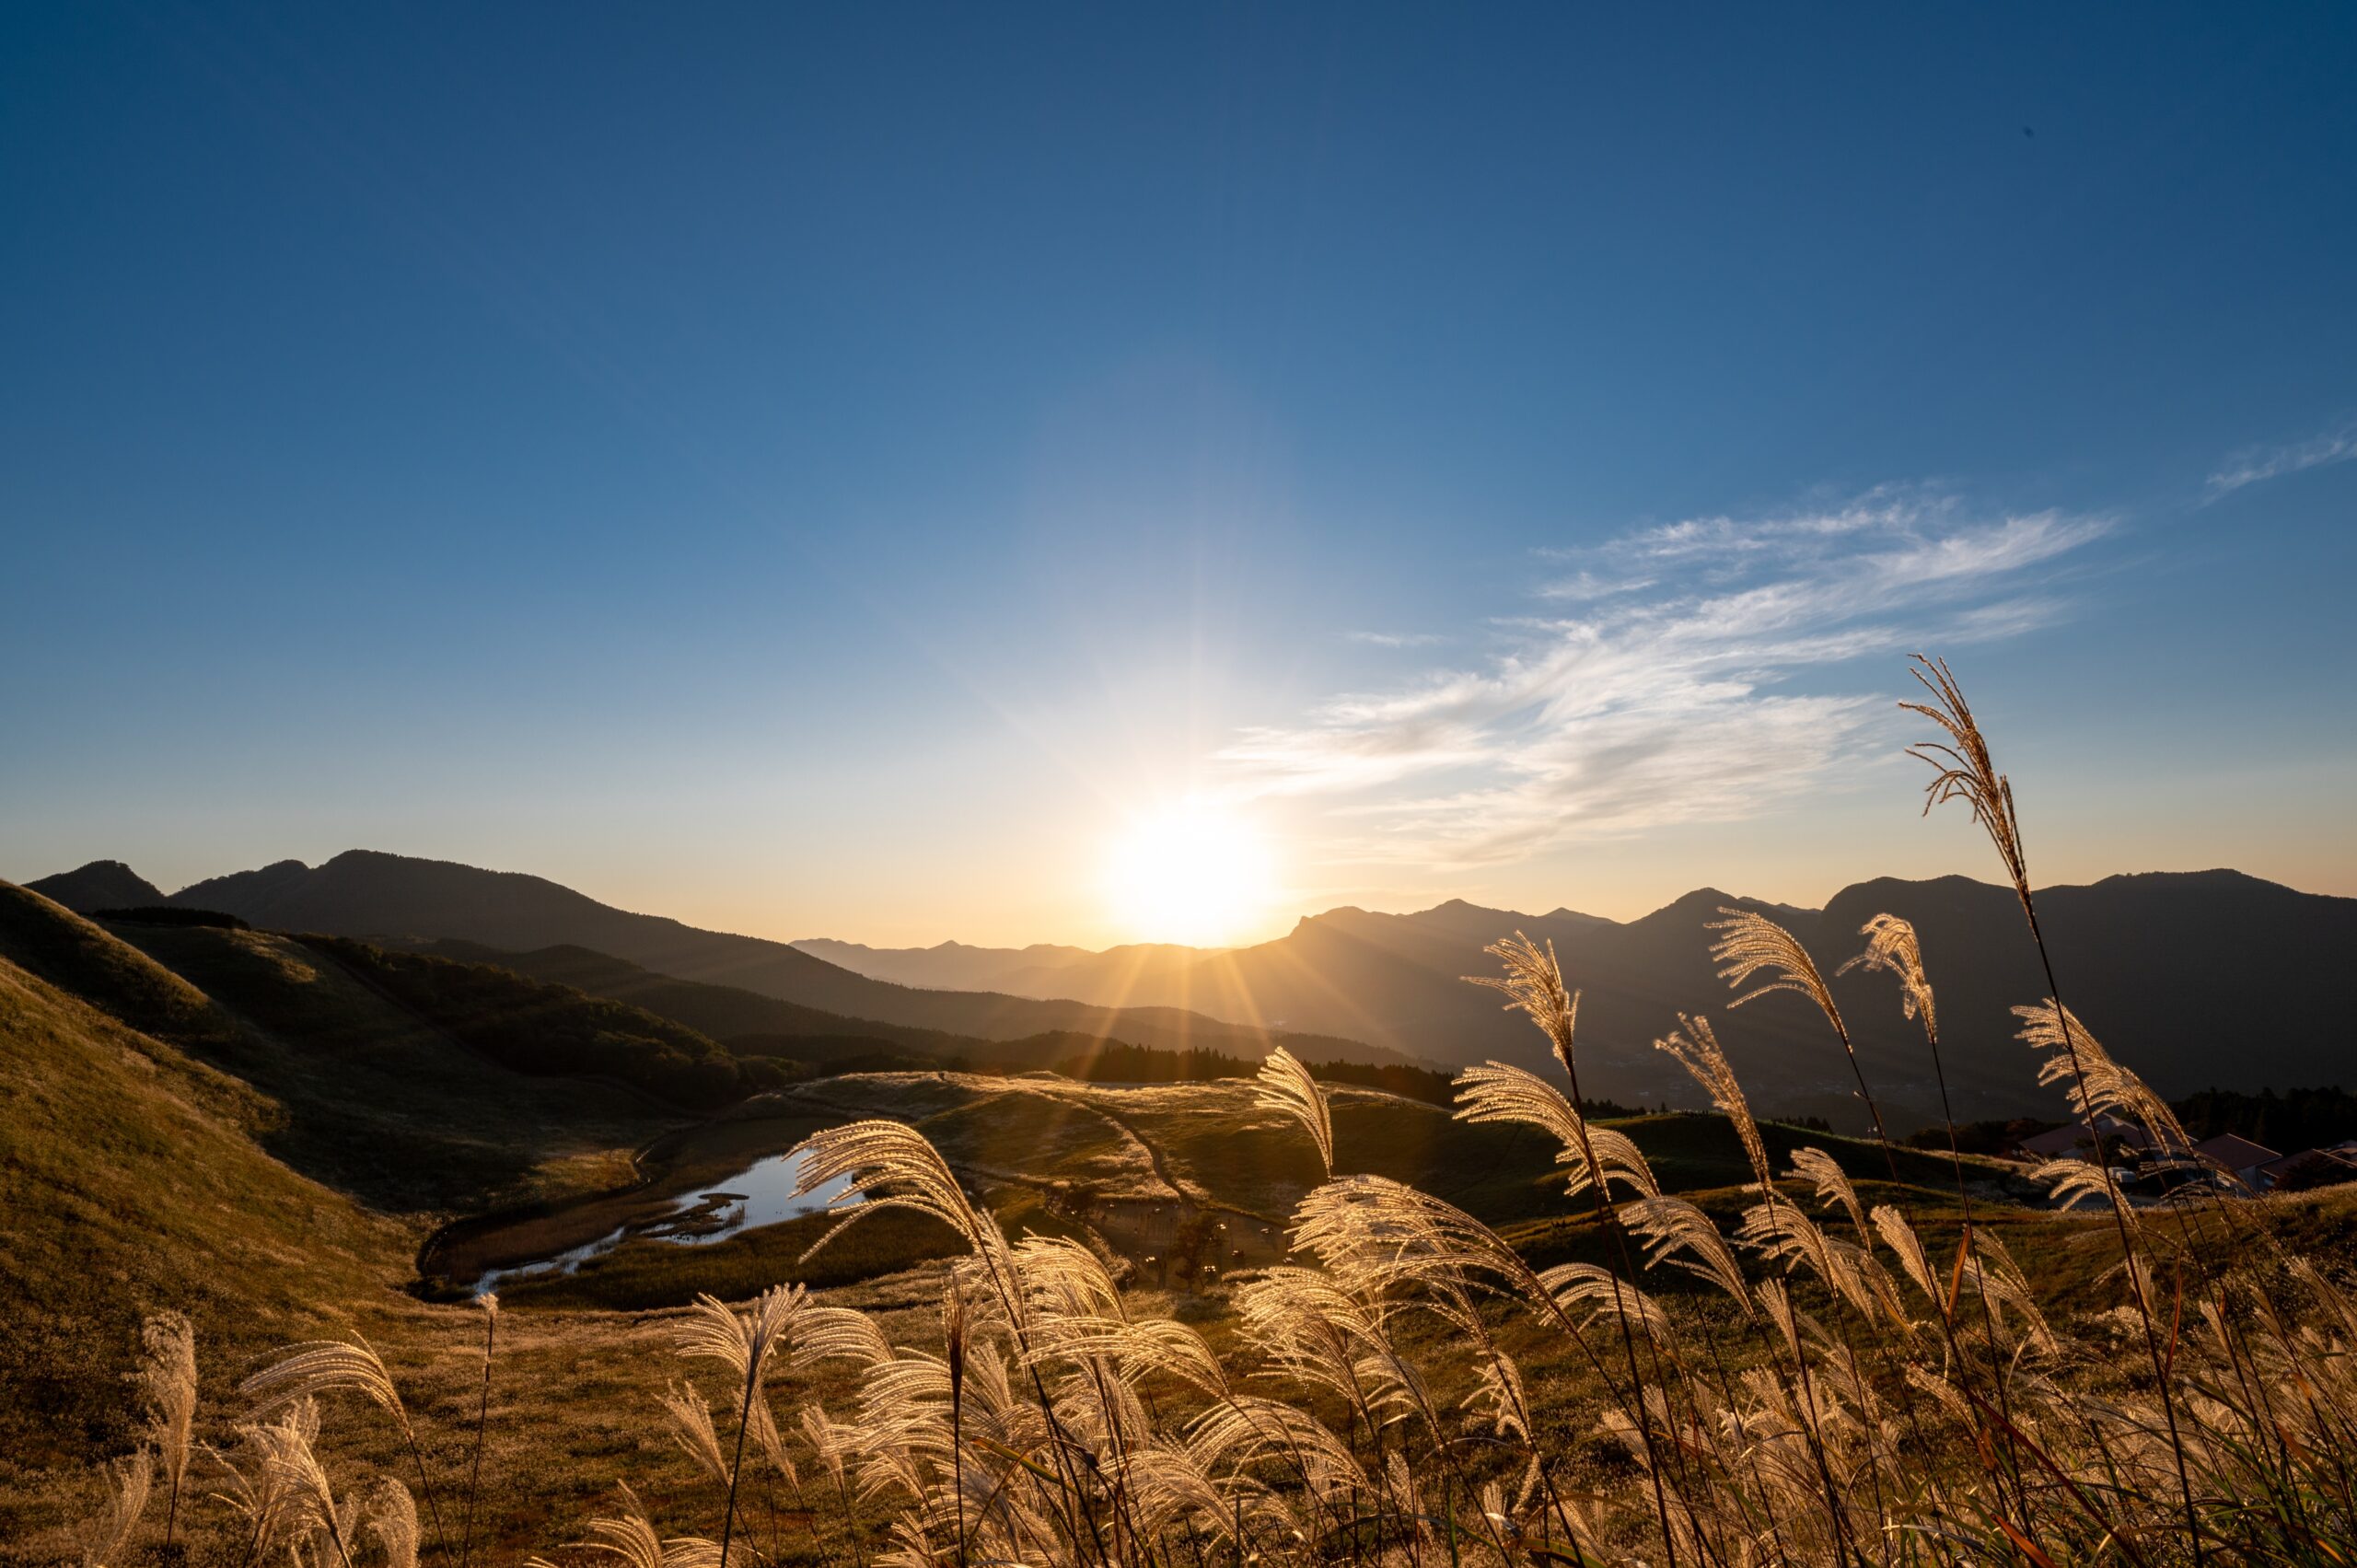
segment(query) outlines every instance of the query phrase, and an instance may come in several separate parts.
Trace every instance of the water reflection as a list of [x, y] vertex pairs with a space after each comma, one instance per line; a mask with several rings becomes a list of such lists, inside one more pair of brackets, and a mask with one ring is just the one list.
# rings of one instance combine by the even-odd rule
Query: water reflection
[[706, 1245], [744, 1231], [821, 1212], [851, 1191], [849, 1178], [838, 1178], [805, 1193], [795, 1193], [805, 1155], [784, 1154], [766, 1156], [722, 1181], [679, 1196], [667, 1212], [627, 1224], [588, 1243], [548, 1256], [482, 1273], [474, 1283], [477, 1290], [497, 1290], [515, 1281], [570, 1274], [587, 1260], [602, 1255], [631, 1238], [644, 1238], [684, 1246]]

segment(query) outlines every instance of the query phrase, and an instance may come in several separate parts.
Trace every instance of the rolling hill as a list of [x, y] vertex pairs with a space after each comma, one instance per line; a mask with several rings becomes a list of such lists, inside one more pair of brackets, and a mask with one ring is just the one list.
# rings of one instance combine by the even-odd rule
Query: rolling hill
[[[1261, 1055], [1276, 1040], [1258, 1024], [1224, 1022], [1173, 1007], [1123, 1007], [974, 992], [919, 990], [855, 974], [781, 942], [697, 929], [674, 920], [621, 911], [543, 878], [366, 851], [351, 851], [313, 868], [293, 861], [196, 883], [160, 901], [172, 907], [221, 911], [261, 928], [355, 937], [457, 938], [509, 952], [570, 945], [613, 956], [675, 978], [734, 986], [837, 1015], [996, 1040], [1063, 1032], [1163, 1049], [1207, 1048], [1242, 1055]], [[1295, 1041], [1299, 1053], [1322, 1059], [1387, 1060], [1391, 1054], [1346, 1038]], [[77, 893], [91, 867], [26, 886]]]

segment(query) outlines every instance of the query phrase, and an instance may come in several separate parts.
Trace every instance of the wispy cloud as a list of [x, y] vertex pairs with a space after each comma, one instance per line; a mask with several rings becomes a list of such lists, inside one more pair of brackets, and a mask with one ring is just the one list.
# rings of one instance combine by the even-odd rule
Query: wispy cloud
[[2357, 414], [2321, 433], [2299, 442], [2281, 446], [2247, 447], [2233, 454], [2208, 479], [2209, 497], [2213, 500], [2248, 485], [2299, 471], [2357, 459]]
[[1393, 633], [1375, 631], [1354, 631], [1344, 633], [1345, 640], [1387, 648], [1411, 648], [1438, 645], [1449, 640], [1437, 633]]
[[1333, 697], [1294, 726], [1248, 731], [1221, 754], [1241, 789], [1324, 797], [1363, 830], [1349, 854], [1399, 863], [1462, 866], [1516, 859], [1567, 842], [1689, 822], [1736, 820], [1826, 784], [1860, 758], [1889, 702], [1887, 686], [1876, 693], [1797, 693], [1775, 689], [1800, 672], [1861, 657], [2014, 635], [2057, 619], [2064, 604], [2033, 575], [2106, 531], [2106, 518], [2057, 513], [1975, 517], [1951, 496], [1918, 490], [1882, 490], [1843, 505], [1756, 517], [1707, 517], [1632, 532], [1595, 550], [1558, 554], [1576, 574], [1533, 587], [1543, 602], [1579, 605], [1579, 613], [1508, 622], [1508, 645], [1480, 668], [1434, 669], [1392, 690]]

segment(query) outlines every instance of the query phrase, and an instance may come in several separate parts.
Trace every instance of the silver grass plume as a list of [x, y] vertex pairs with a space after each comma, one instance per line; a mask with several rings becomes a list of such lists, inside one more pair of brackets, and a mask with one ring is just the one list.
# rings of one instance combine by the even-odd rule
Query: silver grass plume
[[726, 1488], [730, 1471], [705, 1399], [691, 1381], [674, 1381], [657, 1400], [667, 1417], [674, 1442], [697, 1468], [718, 1485]]
[[302, 1342], [286, 1347], [272, 1364], [245, 1378], [238, 1391], [252, 1401], [255, 1416], [266, 1416], [331, 1392], [354, 1392], [391, 1415], [406, 1432], [411, 1423], [389, 1371], [366, 1338], [355, 1333], [350, 1342], [331, 1340]]
[[[762, 1398], [762, 1382], [770, 1356], [779, 1346], [806, 1299], [805, 1288], [798, 1284], [767, 1289], [740, 1314], [709, 1295], [702, 1295], [675, 1333], [677, 1351], [683, 1358], [717, 1360], [729, 1367], [740, 1381], [738, 1428], [734, 1454], [726, 1468], [723, 1531], [716, 1553], [725, 1563], [733, 1539], [735, 1506], [742, 1471], [743, 1452], [753, 1427], [752, 1406]], [[684, 1405], [673, 1408], [675, 1421], [686, 1418]], [[691, 1444], [697, 1439], [690, 1428], [685, 1440]]]
[[416, 1568], [419, 1546], [419, 1527], [414, 1502], [405, 1484], [389, 1475], [381, 1480], [372, 1498], [368, 1515], [369, 1528], [377, 1538], [385, 1552], [386, 1568]]
[[1859, 1237], [1861, 1245], [1871, 1246], [1866, 1214], [1852, 1184], [1831, 1156], [1823, 1150], [1810, 1145], [1793, 1151], [1793, 1175], [1809, 1182], [1820, 1202], [1829, 1206], [1838, 1203], [1846, 1213]]
[[1309, 1135], [1319, 1155], [1322, 1167], [1329, 1177], [1332, 1175], [1334, 1150], [1329, 1108], [1323, 1090], [1302, 1063], [1282, 1045], [1266, 1056], [1258, 1073], [1253, 1102], [1260, 1108], [1279, 1112], [1298, 1121]]
[[81, 1528], [84, 1568], [121, 1568], [149, 1498], [154, 1474], [154, 1457], [144, 1447], [130, 1456], [110, 1462], [99, 1470], [105, 1490], [102, 1503], [84, 1520]]
[[1839, 967], [1837, 977], [1856, 969], [1890, 971], [1900, 984], [1903, 1015], [1910, 1020], [1921, 1019], [1928, 1033], [1936, 1035], [1936, 1003], [1925, 971], [1917, 934], [1910, 922], [1887, 912], [1876, 914], [1862, 926], [1859, 934], [1868, 938], [1865, 949]]
[[1908, 749], [1908, 753], [1933, 768], [1935, 776], [1926, 787], [1925, 812], [1952, 799], [1964, 800], [1997, 851], [2026, 913], [2033, 898], [2009, 779], [1996, 771], [1986, 740], [1959, 686], [1944, 659], [1934, 660], [1919, 654], [1911, 656], [1912, 674], [1931, 696], [1929, 703], [1901, 703], [1900, 708], [1929, 719], [1947, 735], [1947, 742], [1926, 742]]
[[[1853, 1072], [1859, 1097], [1868, 1109], [1887, 1160], [1889, 1140], [1878, 1107], [1866, 1084], [1852, 1037], [1825, 980], [1810, 955], [1792, 932], [1755, 912], [1723, 906], [1719, 912], [1729, 918], [1709, 923], [1708, 929], [1725, 933], [1711, 948], [1712, 957], [1723, 965], [1717, 974], [1739, 990], [1764, 970], [1772, 978], [1735, 997], [1729, 1005], [1737, 1006], [1772, 992], [1788, 992], [1802, 995], [1817, 1007], [1831, 1027]], [[1897, 1180], [1895, 1162], [1890, 1174]]]
[[1607, 1268], [1591, 1263], [1576, 1262], [1556, 1265], [1541, 1272], [1538, 1278], [1560, 1309], [1568, 1312], [1578, 1306], [1591, 1308], [1587, 1322], [1606, 1312], [1624, 1312], [1645, 1325], [1657, 1340], [1666, 1340], [1672, 1328], [1666, 1311], [1658, 1303]]
[[478, 1411], [469, 1482], [462, 1519], [462, 1539], [459, 1557], [460, 1568], [467, 1568], [471, 1561], [471, 1544], [487, 1434], [488, 1407], [492, 1386], [495, 1343], [500, 1305], [496, 1293], [483, 1290], [473, 1296], [473, 1305], [482, 1312], [484, 1331], [482, 1380], [478, 1399]]
[[1474, 984], [1505, 993], [1505, 1010], [1522, 1010], [1548, 1038], [1560, 1064], [1571, 1073], [1579, 995], [1567, 990], [1550, 940], [1543, 949], [1519, 933], [1513, 938], [1491, 945], [1483, 950], [1500, 959], [1506, 972], [1502, 976], [1468, 976], [1462, 978]]
[[2170, 1106], [2134, 1073], [2112, 1058], [2075, 1016], [2050, 998], [2033, 1006], [2016, 1006], [2012, 1011], [2024, 1022], [2017, 1037], [2034, 1049], [2053, 1052], [2041, 1061], [2038, 1081], [2043, 1086], [2062, 1085], [2073, 1114], [2095, 1132], [2096, 1116], [2107, 1115], [2138, 1123], [2165, 1152], [2182, 1153], [2193, 1144]]
[[2091, 1199], [2112, 1207], [2131, 1231], [2142, 1228], [2134, 1207], [2118, 1193], [2101, 1160], [2090, 1161], [2066, 1157], [2044, 1162], [2026, 1172], [2028, 1181], [2046, 1187], [2060, 1209], [2071, 1209]]
[[1759, 1188], [1773, 1191], [1773, 1178], [1766, 1149], [1741, 1086], [1705, 1016], [1679, 1014], [1681, 1028], [1655, 1042], [1655, 1048], [1672, 1056], [1705, 1091], [1714, 1107], [1728, 1118], [1740, 1141]]
[[179, 1504], [192, 1448], [192, 1429], [198, 1396], [198, 1376], [192, 1325], [184, 1314], [168, 1310], [147, 1318], [142, 1327], [143, 1361], [135, 1376], [145, 1417], [146, 1434], [160, 1463], [168, 1493], [167, 1547], [174, 1540]]
[[800, 1143], [789, 1154], [802, 1160], [795, 1195], [807, 1194], [842, 1179], [847, 1190], [829, 1206], [847, 1210], [844, 1218], [802, 1255], [806, 1261], [861, 1218], [891, 1209], [907, 1209], [934, 1217], [958, 1232], [970, 1249], [996, 1267], [1004, 1260], [1007, 1246], [994, 1220], [973, 1205], [946, 1161], [923, 1135], [902, 1122], [870, 1119], [823, 1130]]
[[326, 1534], [341, 1561], [349, 1568], [352, 1550], [351, 1527], [356, 1514], [337, 1502], [331, 1481], [315, 1449], [317, 1423], [288, 1421], [273, 1429], [279, 1436], [270, 1446], [266, 1462], [277, 1471], [286, 1501], [289, 1538], [303, 1542]]
[[1845, 1040], [1847, 1032], [1830, 991], [1812, 958], [1794, 935], [1780, 924], [1755, 912], [1723, 905], [1717, 912], [1727, 919], [1706, 923], [1706, 929], [1726, 933], [1711, 945], [1711, 957], [1721, 965], [1717, 976], [1739, 991], [1764, 970], [1771, 978], [1735, 997], [1729, 1005], [1736, 1007], [1771, 993], [1787, 992], [1802, 995], [1817, 1005]]
[[629, 1568], [720, 1568], [723, 1553], [714, 1542], [698, 1537], [663, 1539], [652, 1525], [635, 1493], [625, 1483], [616, 1483], [625, 1504], [621, 1516], [591, 1519], [586, 1527], [590, 1538], [572, 1544], [621, 1558]]
[[248, 1539], [246, 1562], [257, 1561], [273, 1555], [288, 1539], [296, 1511], [289, 1471], [278, 1457], [298, 1445], [306, 1447], [316, 1439], [319, 1423], [317, 1405], [307, 1398], [286, 1408], [275, 1423], [240, 1423], [236, 1430], [245, 1464], [236, 1463], [208, 1446], [206, 1453], [226, 1475], [226, 1489], [211, 1494], [242, 1518]]
[[1705, 1214], [1685, 1199], [1666, 1195], [1626, 1202], [1618, 1212], [1624, 1225], [1647, 1244], [1646, 1268], [1665, 1262], [1718, 1285], [1741, 1306], [1748, 1318], [1752, 1312], [1751, 1295], [1736, 1259], [1722, 1235]]
[[[1533, 1125], [1552, 1135], [1560, 1144], [1555, 1163], [1570, 1167], [1567, 1191], [1573, 1196], [1586, 1191], [1598, 1176], [1608, 1184], [1616, 1179], [1643, 1196], [1659, 1196], [1660, 1184], [1635, 1142], [1618, 1130], [1588, 1123], [1562, 1092], [1526, 1069], [1492, 1062], [1465, 1070], [1454, 1082], [1458, 1105], [1453, 1118], [1469, 1122], [1503, 1122]], [[1586, 1151], [1591, 1149], [1600, 1172], [1590, 1171]]]
[[844, 1307], [811, 1306], [803, 1309], [796, 1328], [791, 1365], [798, 1371], [831, 1360], [846, 1360], [864, 1367], [889, 1359], [893, 1351], [881, 1328], [865, 1313]]
[[792, 1492], [800, 1495], [801, 1484], [797, 1469], [785, 1446], [768, 1398], [764, 1395], [755, 1397], [749, 1409], [752, 1440], [758, 1450]]
[[1886, 1244], [1898, 1258], [1909, 1279], [1922, 1292], [1936, 1311], [1940, 1309], [1945, 1295], [1923, 1244], [1906, 1217], [1893, 1205], [1877, 1205], [1872, 1212], [1872, 1220]]
[[436, 1537], [447, 1555], [448, 1542], [414, 1428], [388, 1367], [366, 1338], [355, 1331], [350, 1341], [309, 1341], [287, 1347], [274, 1362], [243, 1380], [239, 1391], [255, 1402], [255, 1414], [261, 1415], [312, 1400], [323, 1394], [341, 1391], [356, 1393], [392, 1417], [411, 1454], [435, 1524]]
[[676, 1352], [684, 1358], [716, 1360], [728, 1366], [741, 1383], [759, 1386], [771, 1355], [775, 1352], [806, 1300], [804, 1286], [774, 1286], [759, 1295], [740, 1313], [707, 1294], [702, 1295], [674, 1331]]

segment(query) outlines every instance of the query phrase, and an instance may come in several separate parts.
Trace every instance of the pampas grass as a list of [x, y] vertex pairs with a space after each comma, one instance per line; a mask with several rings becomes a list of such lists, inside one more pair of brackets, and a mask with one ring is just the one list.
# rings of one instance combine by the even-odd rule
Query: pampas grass
[[100, 1472], [104, 1493], [99, 1506], [84, 1520], [81, 1529], [84, 1568], [122, 1568], [148, 1502], [154, 1476], [154, 1457], [144, 1447], [128, 1457], [110, 1462]]
[[[1529, 1126], [1553, 1141], [1572, 1225], [1591, 1255], [1538, 1269], [1511, 1238], [1439, 1196], [1353, 1168], [1323, 1090], [1282, 1050], [1262, 1065], [1254, 1102], [1298, 1131], [1322, 1178], [1295, 1206], [1286, 1261], [1230, 1276], [1215, 1329], [1158, 1317], [1084, 1245], [1005, 1233], [923, 1135], [889, 1120], [830, 1128], [799, 1145], [804, 1191], [843, 1180], [866, 1212], [903, 1207], [946, 1225], [964, 1249], [888, 1318], [776, 1288], [734, 1306], [706, 1296], [668, 1324], [680, 1358], [726, 1375], [733, 1433], [691, 1380], [674, 1381], [648, 1414], [724, 1503], [717, 1539], [665, 1534], [634, 1491], [526, 1568], [758, 1568], [808, 1553], [739, 1522], [747, 1466], [827, 1510], [832, 1556], [861, 1568], [1204, 1568], [1446, 1567], [1895, 1568], [1898, 1564], [2357, 1563], [2357, 1301], [2312, 1262], [2274, 1247], [2252, 1203], [2204, 1188], [2173, 1196], [2174, 1230], [2120, 1191], [2100, 1162], [2059, 1161], [2034, 1173], [2059, 1200], [2104, 1205], [2121, 1245], [2117, 1266], [2082, 1284], [2098, 1309], [2055, 1298], [1978, 1217], [1949, 1124], [1959, 1227], [1945, 1210], [1859, 1188], [1830, 1151], [1799, 1146], [1781, 1170], [1711, 1019], [1677, 1014], [1655, 1044], [1700, 1084], [1741, 1145], [1747, 1180], [1719, 1195], [1668, 1191], [1634, 1138], [1587, 1120], [1579, 1090], [1578, 996], [1551, 949], [1515, 935], [1491, 948], [1500, 972], [1480, 977], [1548, 1039], [1552, 1073], [1486, 1063], [1457, 1080], [1460, 1120]], [[362, 1520], [389, 1568], [415, 1568], [416, 1511], [391, 1478], [341, 1502], [319, 1442], [319, 1399], [350, 1391], [391, 1417], [427, 1481], [414, 1426], [383, 1360], [360, 1339], [297, 1344], [243, 1384], [248, 1408], [213, 1495], [231, 1530], [224, 1568], [350, 1568]], [[2117, 1117], [2172, 1150], [2185, 1138], [2165, 1104], [2061, 1003], [2048, 963], [2048, 995], [2019, 1009], [2037, 1074], [2082, 1118]], [[1927, 805], [1964, 800], [1996, 847], [2044, 958], [2014, 796], [1950, 670], [1922, 662], [1936, 774]], [[1739, 1005], [1782, 990], [1822, 1012], [1874, 1109], [1844, 1019], [1814, 958], [1773, 920], [1724, 910], [1712, 950]], [[1939, 1022], [1925, 952], [1906, 922], [1877, 915], [1848, 965], [1890, 975], [1939, 1072]], [[168, 1477], [192, 1443], [193, 1361], [168, 1326], [151, 1343], [144, 1401]], [[116, 1568], [145, 1507], [146, 1450], [112, 1470], [88, 1562]], [[486, 1302], [475, 1460], [480, 1468], [496, 1311]]]
[[238, 1391], [251, 1401], [258, 1415], [312, 1401], [324, 1393], [354, 1392], [392, 1418], [412, 1457], [433, 1521], [437, 1546], [447, 1559], [450, 1551], [422, 1447], [399, 1389], [382, 1359], [364, 1337], [355, 1335], [353, 1341], [317, 1341], [288, 1346], [273, 1363], [245, 1379]]
[[1322, 1086], [1291, 1052], [1280, 1045], [1264, 1060], [1259, 1072], [1255, 1104], [1295, 1120], [1306, 1132], [1319, 1156], [1321, 1167], [1330, 1178], [1333, 1167], [1333, 1136], [1329, 1110]]
[[165, 1543], [166, 1557], [176, 1556], [179, 1505], [192, 1449], [193, 1424], [198, 1397], [198, 1377], [192, 1325], [183, 1314], [167, 1311], [146, 1318], [142, 1330], [143, 1357], [135, 1378], [146, 1419], [146, 1434], [163, 1471], [168, 1491]]

